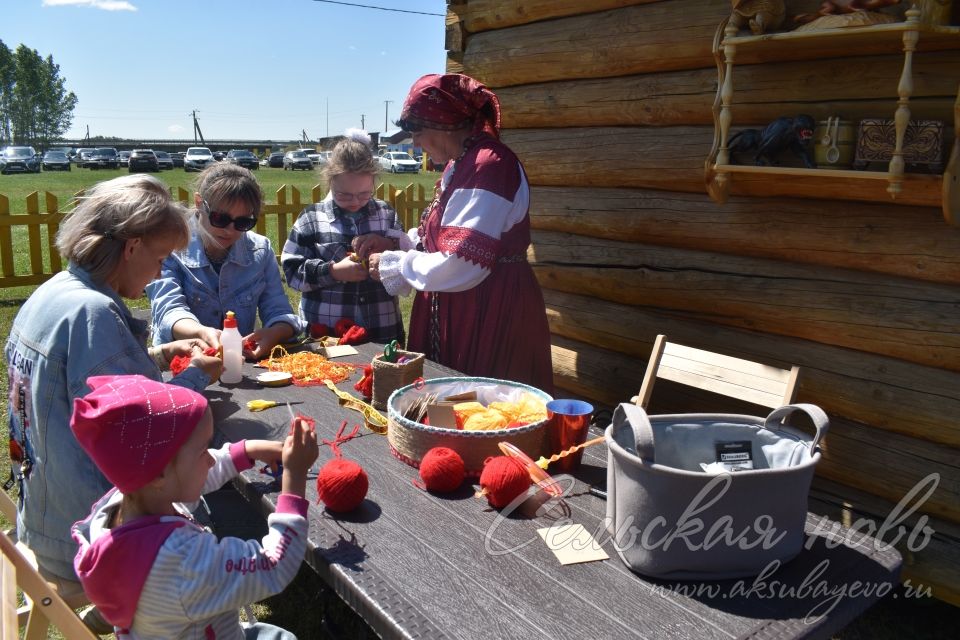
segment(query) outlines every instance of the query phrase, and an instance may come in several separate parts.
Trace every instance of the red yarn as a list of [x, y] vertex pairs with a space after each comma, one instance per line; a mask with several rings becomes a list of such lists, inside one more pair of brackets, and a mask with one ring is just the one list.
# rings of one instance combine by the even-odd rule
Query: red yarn
[[531, 483], [529, 475], [522, 463], [512, 457], [502, 456], [486, 458], [479, 481], [482, 488], [490, 505], [498, 509], [507, 505], [527, 490]]
[[338, 342], [338, 345], [350, 345], [361, 344], [367, 341], [367, 333], [364, 327], [357, 325], [353, 325], [341, 336]]
[[[177, 355], [172, 358], [169, 364], [171, 372], [174, 376], [178, 375], [184, 371], [190, 364], [192, 357], [188, 355]], [[219, 350], [213, 347], [207, 347], [203, 352], [204, 355], [209, 356], [215, 356], [219, 355]]]
[[345, 512], [354, 510], [364, 501], [368, 488], [368, 479], [367, 475], [361, 466], [355, 462], [335, 457], [324, 465], [317, 478], [317, 490], [319, 497], [331, 512]]
[[465, 465], [460, 455], [455, 451], [446, 447], [434, 447], [426, 453], [420, 463], [419, 473], [425, 487], [428, 491], [442, 493], [454, 491], [462, 485], [465, 475]]
[[363, 368], [363, 377], [354, 385], [354, 389], [361, 393], [366, 399], [372, 397], [372, 390], [373, 378], [372, 365], [365, 365]]
[[342, 337], [347, 331], [351, 327], [355, 324], [353, 320], [346, 318], [342, 318], [336, 322], [334, 328], [334, 332], [337, 337]]
[[310, 337], [315, 339], [325, 337], [330, 335], [330, 331], [329, 327], [325, 324], [321, 323], [310, 323], [309, 328]]
[[169, 364], [170, 370], [174, 376], [178, 375], [184, 371], [189, 365], [191, 360], [190, 356], [178, 355], [172, 358]]

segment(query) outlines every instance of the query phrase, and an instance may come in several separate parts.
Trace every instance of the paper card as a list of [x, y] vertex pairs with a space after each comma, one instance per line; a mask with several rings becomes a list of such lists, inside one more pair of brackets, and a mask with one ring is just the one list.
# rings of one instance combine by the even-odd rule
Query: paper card
[[439, 403], [431, 404], [427, 406], [427, 412], [430, 426], [441, 428], [457, 429], [456, 419], [456, 415], [453, 409], [454, 403], [450, 402], [441, 402]]
[[586, 529], [580, 524], [565, 525], [538, 529], [538, 533], [563, 565], [609, 559], [608, 555]]
[[462, 393], [444, 397], [443, 399], [445, 402], [458, 403], [477, 400], [477, 395], [476, 391], [468, 391], [463, 393]]
[[333, 346], [324, 346], [324, 353], [327, 358], [334, 358], [346, 356], [355, 355], [359, 353], [355, 348], [349, 345], [337, 345]]

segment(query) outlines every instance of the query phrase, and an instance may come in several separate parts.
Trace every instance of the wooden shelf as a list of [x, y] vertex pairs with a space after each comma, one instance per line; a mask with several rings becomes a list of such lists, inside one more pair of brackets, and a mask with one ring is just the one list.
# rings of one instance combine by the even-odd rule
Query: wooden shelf
[[910, 25], [906, 21], [872, 26], [783, 32], [753, 36], [738, 36], [723, 39], [721, 46], [732, 45], [736, 47], [737, 64], [750, 64], [850, 56], [852, 52], [857, 55], [903, 54], [903, 34], [909, 30], [919, 34], [916, 51], [960, 50], [960, 27], [952, 26]]
[[[941, 207], [943, 178], [937, 175], [907, 173], [903, 177], [903, 189], [896, 199], [892, 199], [887, 191], [888, 171], [871, 171], [812, 169], [784, 167], [727, 165], [714, 165], [708, 169], [708, 175], [724, 175], [729, 183], [729, 194], [756, 197], [791, 197], [862, 201], [932, 207]], [[711, 185], [708, 179], [708, 190]]]
[[[940, 207], [948, 224], [960, 225], [960, 93], [955, 105], [953, 149], [943, 175], [906, 174], [903, 147], [904, 135], [910, 119], [909, 101], [913, 91], [912, 57], [918, 51], [960, 50], [960, 27], [927, 25], [920, 22], [920, 11], [914, 6], [906, 12], [906, 21], [871, 26], [812, 30], [740, 36], [728, 20], [719, 25], [713, 47], [718, 71], [718, 87], [713, 109], [715, 126], [713, 147], [705, 163], [706, 187], [711, 198], [720, 203], [725, 202], [730, 192], [745, 195], [810, 197], [892, 202]], [[899, 98], [893, 118], [896, 129], [896, 145], [887, 171], [868, 171], [732, 165], [727, 147], [734, 108], [733, 68], [735, 64], [766, 64], [796, 60], [847, 57], [853, 55], [902, 54], [905, 61], [896, 91]]]

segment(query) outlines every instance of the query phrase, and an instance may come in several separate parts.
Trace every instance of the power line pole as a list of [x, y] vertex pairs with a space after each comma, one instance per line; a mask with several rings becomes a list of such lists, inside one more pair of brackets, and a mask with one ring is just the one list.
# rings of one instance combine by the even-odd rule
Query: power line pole
[[390, 100], [385, 100], [385, 120], [384, 131], [385, 133], [388, 129], [388, 114], [389, 104], [394, 101]]
[[365, 115], [363, 114], [361, 114], [361, 129], [366, 130], [365, 127]]

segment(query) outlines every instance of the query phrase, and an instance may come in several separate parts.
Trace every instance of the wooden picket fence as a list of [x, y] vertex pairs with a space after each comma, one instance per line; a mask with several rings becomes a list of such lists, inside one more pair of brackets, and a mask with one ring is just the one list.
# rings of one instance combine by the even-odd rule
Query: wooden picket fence
[[[26, 214], [11, 214], [8, 197], [0, 193], [0, 288], [39, 285], [63, 269], [64, 263], [56, 248], [55, 239], [62, 220], [76, 204], [76, 198], [84, 195], [81, 190], [61, 209], [57, 196], [49, 192], [34, 192], [26, 197]], [[321, 201], [327, 194], [319, 184], [311, 190], [308, 199], [304, 199], [299, 189], [287, 186], [280, 187], [275, 194], [275, 202], [264, 202], [256, 229], [259, 234], [268, 235], [278, 255], [295, 220], [307, 205]], [[403, 189], [382, 184], [376, 189], [376, 197], [390, 203], [396, 209], [404, 230], [417, 226], [421, 212], [430, 202], [422, 185], [409, 185]], [[193, 207], [193, 193], [179, 187], [171, 190], [171, 195], [186, 206]], [[15, 256], [27, 250], [29, 266], [25, 274], [20, 264], [24, 259], [15, 260]], [[22, 227], [26, 227], [26, 243], [23, 237]], [[275, 225], [267, 222], [275, 219]]]

